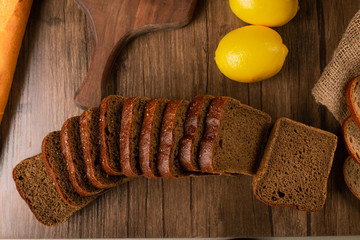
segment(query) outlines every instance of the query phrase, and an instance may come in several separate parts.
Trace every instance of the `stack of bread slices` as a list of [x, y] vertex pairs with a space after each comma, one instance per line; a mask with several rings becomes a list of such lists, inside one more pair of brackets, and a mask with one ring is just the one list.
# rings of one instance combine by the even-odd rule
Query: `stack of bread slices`
[[19, 193], [27, 203], [37, 219], [44, 224], [51, 226], [64, 222], [74, 213], [111, 188], [137, 177], [175, 179], [191, 176], [214, 175], [231, 175], [244, 174], [254, 177], [253, 187], [255, 195], [262, 201], [271, 205], [288, 205], [300, 210], [314, 211], [319, 209], [325, 204], [327, 180], [330, 171], [337, 140], [335, 135], [285, 118], [276, 121], [268, 142], [268, 131], [271, 126], [271, 118], [268, 114], [241, 103], [237, 100], [229, 97], [216, 97], [208, 95], [197, 96], [190, 102], [185, 100], [151, 99], [144, 97], [125, 98], [120, 96], [111, 95], [104, 99], [99, 107], [87, 109], [81, 116], [73, 117], [65, 121], [60, 131], [49, 133], [43, 140], [41, 154], [23, 161], [14, 168], [13, 175]]
[[350, 113], [350, 115], [343, 123], [342, 127], [345, 145], [347, 149], [350, 156], [345, 160], [343, 167], [343, 172], [345, 181], [348, 187], [353, 194], [360, 200], [360, 77], [357, 77], [349, 82], [347, 86], [346, 93], [346, 99], [347, 107]]

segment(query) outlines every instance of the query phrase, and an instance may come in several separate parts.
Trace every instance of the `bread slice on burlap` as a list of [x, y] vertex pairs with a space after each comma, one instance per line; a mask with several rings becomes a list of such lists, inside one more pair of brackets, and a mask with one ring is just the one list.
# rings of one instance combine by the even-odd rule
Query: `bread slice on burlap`
[[161, 177], [166, 178], [177, 178], [187, 176], [190, 174], [186, 171], [180, 166], [179, 154], [180, 140], [183, 136], [184, 132], [184, 124], [189, 104], [189, 101], [183, 100], [171, 100], [167, 105], [163, 117], [160, 133], [160, 138], [158, 152], [158, 170]]
[[350, 156], [355, 160], [360, 163], [360, 130], [358, 126], [356, 124], [352, 117], [348, 117], [343, 123], [342, 129], [346, 148], [347, 149]]
[[68, 170], [66, 161], [61, 149], [60, 142], [60, 131], [56, 131], [48, 134], [44, 139], [42, 145], [42, 151], [44, 159], [44, 162], [49, 174], [52, 178], [54, 182], [56, 188], [59, 194], [64, 201], [68, 204], [72, 206], [79, 207], [77, 206], [83, 207], [96, 198], [96, 195], [92, 196], [84, 197], [78, 194], [75, 190], [70, 180], [69, 172]]
[[61, 148], [67, 164], [70, 180], [75, 190], [82, 196], [89, 196], [99, 194], [102, 190], [93, 186], [87, 176], [86, 171], [86, 166], [81, 142], [80, 131], [80, 118], [81, 117], [78, 116], [67, 119], [62, 126], [60, 138]]
[[350, 190], [356, 198], [360, 199], [360, 164], [355, 160], [352, 157], [348, 157], [345, 161], [343, 167], [343, 173], [345, 182]]
[[351, 117], [360, 129], [360, 76], [356, 78], [355, 78], [348, 83], [347, 85], [345, 97], [348, 109], [351, 115]]
[[271, 117], [267, 114], [263, 112], [246, 105], [242, 104], [237, 100], [229, 97], [216, 97], [211, 103], [206, 118], [206, 125], [204, 135], [200, 143], [199, 156], [199, 163], [201, 171], [208, 173], [231, 174], [238, 174], [255, 175], [264, 147], [271, 122]]
[[120, 163], [120, 150], [119, 143], [121, 123], [122, 109], [126, 98], [120, 96], [114, 95], [110, 95], [103, 100], [100, 107], [99, 129], [100, 139], [101, 164], [103, 168], [108, 174], [113, 175], [122, 175]]
[[142, 172], [145, 177], [149, 178], [153, 178], [160, 177], [158, 170], [157, 164], [158, 158], [158, 149], [160, 136], [160, 132], [164, 111], [169, 100], [163, 98], [151, 99], [147, 104], [146, 103], [143, 121], [140, 135], [139, 146], [139, 155], [140, 167]]
[[145, 107], [150, 99], [143, 97], [136, 97], [128, 99], [124, 102], [122, 114], [120, 136], [120, 163], [123, 174], [129, 177], [134, 177], [138, 176], [142, 174], [140, 167], [139, 156], [139, 142], [141, 129], [144, 115]]
[[93, 185], [98, 188], [110, 188], [119, 185], [125, 181], [125, 176], [113, 176], [108, 174], [102, 169], [100, 161], [100, 149], [99, 126], [99, 107], [95, 107], [84, 111], [80, 118], [80, 135], [86, 167], [86, 172], [87, 176], [92, 184]]
[[286, 118], [282, 118], [277, 120], [272, 130], [258, 171], [253, 180], [253, 189], [254, 193], [259, 200], [269, 205], [276, 206], [289, 206], [295, 209], [305, 211], [317, 211], [321, 209], [325, 203], [327, 192], [327, 183], [333, 160], [337, 144], [337, 137], [333, 134]]
[[180, 148], [179, 157], [180, 163], [183, 168], [188, 171], [197, 172], [201, 171], [199, 166], [198, 159], [198, 148], [200, 141], [203, 136], [205, 128], [205, 121], [207, 112], [211, 102], [215, 96], [207, 95], [199, 95], [194, 98], [190, 103], [184, 125], [184, 135], [180, 142]]
[[45, 166], [42, 154], [40, 154], [24, 160], [17, 165], [13, 170], [13, 178], [19, 193], [31, 210], [38, 221], [48, 226], [54, 226], [64, 222], [77, 211], [82, 207], [72, 207], [65, 203], [54, 186], [54, 183], [51, 177], [48, 173]]

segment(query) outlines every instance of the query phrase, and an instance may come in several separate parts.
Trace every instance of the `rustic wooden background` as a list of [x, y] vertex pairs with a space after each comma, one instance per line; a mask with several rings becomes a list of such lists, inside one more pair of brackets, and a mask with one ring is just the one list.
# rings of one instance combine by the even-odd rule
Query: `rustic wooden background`
[[330, 58], [348, 23], [360, 6], [360, 0], [300, 0], [300, 11], [290, 23], [277, 29], [289, 49], [289, 54], [283, 69], [277, 76], [264, 82], [248, 85], [230, 81], [219, 72], [214, 61], [214, 53], [220, 39], [228, 32], [244, 25], [230, 10], [227, 0], [199, 0], [193, 21], [186, 27], [178, 30], [152, 33], [141, 36], [131, 42], [118, 58], [108, 88], [108, 94], [115, 93], [126, 96], [144, 95], [149, 97], [190, 98], [198, 94], [227, 95], [267, 112], [275, 119], [284, 116], [336, 133], [340, 139], [328, 187], [328, 197], [324, 209], [315, 213], [299, 212], [288, 208], [270, 207], [259, 202], [252, 194], [250, 176], [189, 178], [173, 181], [138, 179], [109, 192], [71, 218], [68, 222], [53, 228], [45, 227], [37, 222], [16, 191], [11, 175], [13, 167], [23, 159], [39, 153], [42, 139], [48, 132], [59, 129], [66, 119], [82, 112], [73, 102], [74, 92], [86, 75], [93, 48], [92, 32], [85, 15], [73, 0], [35, 0], [23, 44], [6, 112], [0, 130], [0, 237], [53, 238], [109, 237], [173, 237], [288, 236], [347, 235], [360, 234], [360, 201], [353, 196], [345, 185], [341, 171], [342, 164], [347, 155], [341, 140], [340, 126], [325, 108], [316, 104], [310, 92]]

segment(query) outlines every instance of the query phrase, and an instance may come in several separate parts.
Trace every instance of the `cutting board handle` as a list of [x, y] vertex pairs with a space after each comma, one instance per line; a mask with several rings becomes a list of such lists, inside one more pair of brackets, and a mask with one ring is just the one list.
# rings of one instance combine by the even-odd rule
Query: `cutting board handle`
[[105, 93], [105, 89], [106, 81], [108, 77], [118, 52], [126, 45], [128, 41], [127, 32], [123, 32], [123, 36], [119, 42], [115, 46], [113, 42], [105, 41], [99, 41], [95, 46], [92, 59], [90, 68], [87, 75], [85, 79], [81, 85], [76, 92], [74, 99], [76, 104], [81, 107], [85, 109], [90, 106], [98, 106], [101, 102], [102, 98]]

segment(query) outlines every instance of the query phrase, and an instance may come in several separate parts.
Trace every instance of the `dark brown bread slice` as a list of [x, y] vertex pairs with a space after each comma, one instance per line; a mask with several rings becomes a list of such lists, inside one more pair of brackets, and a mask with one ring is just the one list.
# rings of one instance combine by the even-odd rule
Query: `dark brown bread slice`
[[60, 144], [60, 131], [56, 131], [48, 134], [44, 139], [42, 145], [42, 151], [45, 165], [49, 173], [53, 180], [56, 188], [59, 194], [66, 203], [72, 206], [79, 206], [81, 207], [86, 205], [90, 202], [96, 198], [96, 196], [83, 197], [78, 194], [75, 190], [71, 182], [65, 158], [62, 152]]
[[346, 98], [347, 106], [352, 118], [359, 128], [360, 128], [360, 76], [356, 78], [355, 78], [348, 83], [347, 85], [345, 97]]
[[103, 100], [100, 107], [100, 113], [99, 128], [100, 140], [101, 164], [103, 168], [108, 174], [113, 175], [121, 175], [122, 173], [120, 163], [120, 158], [119, 139], [121, 124], [121, 119], [123, 104], [125, 102], [126, 98], [119, 96], [114, 95], [110, 95]]
[[229, 97], [216, 97], [211, 104], [206, 119], [206, 128], [203, 138], [200, 143], [199, 158], [199, 163], [200, 167], [203, 172], [225, 174], [223, 173], [234, 174], [238, 174], [255, 175], [264, 147], [267, 137], [268, 130], [271, 124], [271, 117], [267, 114], [263, 112], [246, 105], [242, 104], [237, 100]]
[[273, 128], [263, 157], [258, 171], [256, 175], [253, 179], [253, 189], [254, 193], [259, 200], [267, 204], [274, 206], [289, 206], [298, 210], [309, 211], [317, 211], [321, 209], [325, 203], [327, 191], [327, 183], [333, 160], [337, 144], [337, 138], [334, 134], [284, 118], [277, 120]]
[[46, 170], [44, 163], [42, 153], [31, 158], [26, 159], [19, 163], [13, 170], [13, 178], [15, 182], [17, 190], [29, 207], [38, 221], [48, 226], [54, 226], [64, 222], [77, 211], [81, 208], [79, 207], [71, 207], [64, 202], [58, 193], [54, 186], [54, 182]]
[[151, 99], [143, 97], [135, 97], [127, 99], [124, 103], [122, 114], [120, 136], [120, 163], [123, 174], [129, 177], [134, 177], [138, 176], [142, 174], [140, 167], [139, 156], [139, 142], [144, 113], [146, 104]]
[[161, 98], [156, 98], [158, 99], [153, 99], [148, 102], [145, 108], [144, 118], [140, 135], [139, 146], [139, 155], [140, 167], [142, 172], [145, 177], [152, 178], [160, 177], [157, 166], [158, 153], [158, 149], [160, 136], [160, 132], [164, 111], [169, 100]]
[[183, 168], [188, 171], [198, 172], [201, 171], [198, 162], [198, 147], [201, 139], [204, 133], [205, 127], [205, 121], [208, 108], [210, 104], [214, 97], [210, 95], [201, 95], [195, 97], [190, 103], [186, 118], [184, 125], [184, 136], [180, 142], [180, 148], [179, 157], [180, 163]]
[[124, 176], [113, 176], [108, 174], [102, 169], [100, 161], [100, 150], [99, 127], [99, 108], [95, 107], [87, 110], [80, 116], [80, 133], [83, 150], [84, 157], [86, 165], [86, 172], [87, 176], [92, 184], [93, 185], [98, 188], [110, 188], [119, 185], [124, 182], [125, 178]]
[[352, 117], [348, 117], [343, 123], [342, 129], [346, 148], [347, 149], [350, 156], [359, 163], [360, 163], [360, 130], [358, 126], [356, 124]]
[[99, 194], [102, 190], [97, 188], [92, 185], [90, 181], [87, 177], [86, 170], [86, 166], [83, 153], [80, 134], [80, 117], [76, 116], [66, 120], [62, 127], [61, 132], [60, 138], [61, 148], [66, 161], [69, 173], [70, 180], [75, 190], [82, 196], [89, 196]]
[[348, 157], [345, 161], [343, 167], [343, 171], [345, 183], [346, 183], [349, 189], [353, 194], [353, 195], [359, 199], [360, 199], [360, 164], [355, 160], [351, 157]]
[[158, 170], [162, 178], [177, 178], [186, 176], [190, 173], [183, 170], [180, 164], [179, 157], [179, 152], [180, 140], [183, 136], [184, 132], [184, 124], [189, 104], [189, 102], [184, 100], [171, 100], [167, 105], [164, 114], [163, 121], [161, 126], [159, 147], [158, 154]]

